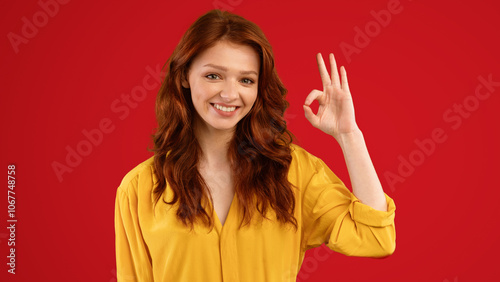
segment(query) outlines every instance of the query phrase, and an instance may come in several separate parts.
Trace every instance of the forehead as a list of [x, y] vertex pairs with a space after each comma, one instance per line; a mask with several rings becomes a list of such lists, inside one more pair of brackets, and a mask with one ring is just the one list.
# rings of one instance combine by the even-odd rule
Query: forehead
[[259, 69], [260, 61], [258, 53], [251, 47], [247, 45], [236, 44], [228, 41], [218, 41], [215, 45], [205, 50], [196, 57], [193, 62], [193, 67], [201, 68], [208, 64], [223, 66], [229, 70], [240, 71], [254, 71], [258, 73]]

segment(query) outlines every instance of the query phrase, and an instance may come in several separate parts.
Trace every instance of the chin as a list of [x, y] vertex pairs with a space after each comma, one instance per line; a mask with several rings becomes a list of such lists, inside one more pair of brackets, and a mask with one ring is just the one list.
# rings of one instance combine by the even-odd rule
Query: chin
[[232, 125], [212, 125], [210, 126], [216, 130], [221, 131], [234, 131], [236, 128], [236, 124]]

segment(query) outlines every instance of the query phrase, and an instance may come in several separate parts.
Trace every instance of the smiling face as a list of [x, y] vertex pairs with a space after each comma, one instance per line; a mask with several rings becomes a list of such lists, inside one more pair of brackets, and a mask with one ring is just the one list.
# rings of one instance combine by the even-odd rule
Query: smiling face
[[227, 41], [219, 41], [215, 45], [201, 53], [194, 59], [189, 69], [187, 81], [182, 82], [183, 87], [190, 88], [192, 101], [198, 115], [195, 124], [200, 130], [233, 131], [239, 121], [249, 113], [257, 97], [260, 61], [257, 53], [251, 46], [235, 44]]

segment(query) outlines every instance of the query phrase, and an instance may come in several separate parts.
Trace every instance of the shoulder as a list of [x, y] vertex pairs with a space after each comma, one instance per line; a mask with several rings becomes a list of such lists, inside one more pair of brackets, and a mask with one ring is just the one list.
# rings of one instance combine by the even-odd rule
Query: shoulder
[[297, 181], [300, 182], [310, 177], [317, 172], [318, 166], [322, 161], [317, 157], [308, 152], [303, 148], [295, 144], [291, 144], [291, 153], [292, 159], [289, 170], [289, 179], [293, 182]]
[[154, 156], [153, 156], [140, 163], [128, 172], [123, 178], [117, 190], [127, 193], [131, 193], [133, 190], [137, 191], [138, 186], [151, 185], [152, 187], [154, 177], [153, 168]]
[[294, 144], [291, 144], [291, 146], [292, 166], [311, 167], [311, 168], [316, 167], [323, 164], [323, 162], [321, 159], [310, 153], [303, 148], [298, 145]]
[[318, 182], [343, 184], [342, 182], [325, 163], [322, 159], [310, 153], [301, 147], [292, 143], [291, 148], [292, 162], [289, 171], [289, 181], [296, 186], [305, 187]]

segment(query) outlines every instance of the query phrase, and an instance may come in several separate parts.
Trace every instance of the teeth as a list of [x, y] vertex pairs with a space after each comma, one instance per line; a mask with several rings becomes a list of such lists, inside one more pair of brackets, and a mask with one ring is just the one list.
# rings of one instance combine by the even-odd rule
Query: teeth
[[221, 106], [217, 104], [213, 104], [215, 108], [225, 112], [230, 112], [235, 111], [236, 107], [227, 107]]

